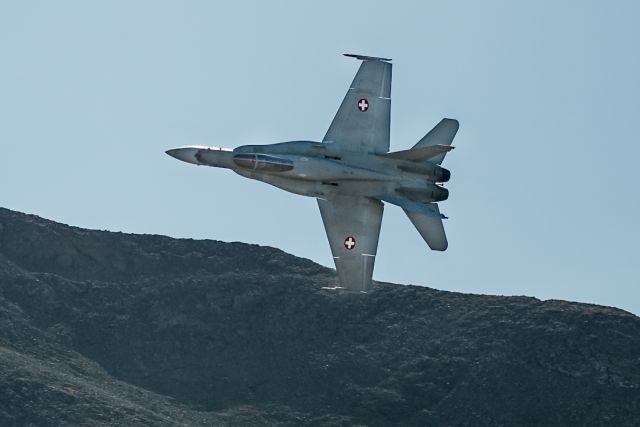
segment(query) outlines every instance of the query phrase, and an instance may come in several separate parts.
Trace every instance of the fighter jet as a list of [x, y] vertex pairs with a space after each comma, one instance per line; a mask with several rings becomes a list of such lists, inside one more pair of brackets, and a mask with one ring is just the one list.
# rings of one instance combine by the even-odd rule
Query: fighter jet
[[288, 192], [316, 198], [329, 242], [339, 279], [340, 287], [352, 291], [367, 292], [371, 290], [374, 265], [385, 202], [401, 207], [432, 250], [445, 251], [448, 245], [442, 221], [445, 217], [440, 211], [437, 202], [448, 199], [449, 191], [439, 184], [449, 181], [451, 173], [441, 165], [460, 126], [456, 120], [445, 118], [410, 149], [389, 153], [392, 63], [391, 59], [359, 55], [345, 54], [362, 62], [324, 138], [320, 141], [301, 140], [264, 145], [246, 145], [231, 149], [201, 146], [186, 146], [165, 151], [171, 156], [188, 163], [230, 169], [242, 176], [265, 182]]

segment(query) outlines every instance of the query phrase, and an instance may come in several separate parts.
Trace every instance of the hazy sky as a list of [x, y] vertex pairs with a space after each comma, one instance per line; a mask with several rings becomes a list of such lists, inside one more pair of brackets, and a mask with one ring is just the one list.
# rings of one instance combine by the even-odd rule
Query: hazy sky
[[399, 207], [386, 206], [374, 279], [393, 282], [419, 284], [445, 290], [500, 295], [525, 295], [613, 305], [640, 314], [640, 190], [638, 119], [640, 114], [639, 3], [631, 1], [504, 1], [427, 2], [283, 1], [226, 2], [194, 1], [58, 1], [0, 2], [0, 205], [80, 227], [270, 245], [333, 267], [316, 202], [222, 170], [185, 164], [163, 154], [166, 149], [187, 144], [226, 146], [322, 138], [358, 66], [358, 61], [340, 56], [344, 51], [393, 58], [391, 150], [408, 149], [444, 116], [458, 119], [462, 126], [444, 165], [452, 171], [449, 200], [441, 204], [450, 246], [445, 253], [431, 252]]

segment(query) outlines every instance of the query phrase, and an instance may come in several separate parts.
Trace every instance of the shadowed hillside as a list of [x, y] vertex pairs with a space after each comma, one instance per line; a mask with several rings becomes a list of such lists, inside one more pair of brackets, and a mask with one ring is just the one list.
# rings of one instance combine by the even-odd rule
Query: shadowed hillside
[[270, 247], [85, 230], [0, 208], [0, 425], [288, 425], [571, 426], [640, 426], [640, 318], [619, 309], [560, 301], [540, 301], [534, 298], [468, 295], [412, 286], [377, 284], [368, 296], [320, 289], [337, 283], [334, 271]]

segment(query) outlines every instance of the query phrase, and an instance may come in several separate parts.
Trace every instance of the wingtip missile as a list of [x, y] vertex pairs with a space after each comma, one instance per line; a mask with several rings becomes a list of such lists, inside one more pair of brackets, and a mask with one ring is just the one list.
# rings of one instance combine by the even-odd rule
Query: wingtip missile
[[389, 58], [387, 58], [378, 57], [362, 55], [345, 53], [343, 55], [347, 57], [350, 57], [365, 61], [380, 61], [389, 62], [393, 60]]

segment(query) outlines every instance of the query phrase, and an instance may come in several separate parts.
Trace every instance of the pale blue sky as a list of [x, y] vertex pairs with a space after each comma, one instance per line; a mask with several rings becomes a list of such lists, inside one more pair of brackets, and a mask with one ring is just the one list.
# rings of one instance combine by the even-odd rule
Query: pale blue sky
[[452, 151], [443, 165], [452, 169], [451, 198], [442, 204], [450, 245], [446, 253], [431, 252], [399, 208], [386, 207], [374, 279], [394, 282], [421, 284], [445, 290], [506, 295], [523, 295], [614, 305], [640, 314], [640, 218], [637, 122], [640, 111], [638, 2], [540, 1], [354, 2], [337, 1], [215, 2], [203, 1], [3, 2], [0, 10], [0, 205], [82, 227], [271, 245], [332, 267], [329, 249], [314, 199], [296, 196], [223, 170], [187, 165], [165, 155], [164, 150], [189, 143], [225, 146], [322, 138], [359, 64], [340, 55], [345, 52], [392, 57], [394, 65], [391, 150], [409, 148], [443, 117], [454, 117], [462, 123]]

